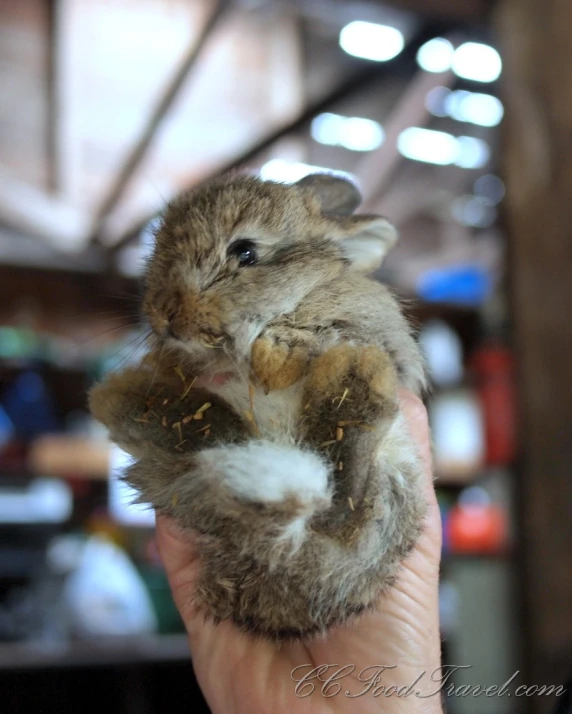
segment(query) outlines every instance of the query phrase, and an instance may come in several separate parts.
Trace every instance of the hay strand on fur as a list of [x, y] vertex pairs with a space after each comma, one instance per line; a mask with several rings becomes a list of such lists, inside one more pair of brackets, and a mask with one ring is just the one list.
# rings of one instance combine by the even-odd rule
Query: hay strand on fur
[[187, 396], [191, 390], [195, 383], [197, 379], [197, 377], [193, 377], [191, 381], [183, 393], [180, 398], [180, 400], [184, 400]]
[[182, 432], [181, 423], [180, 421], [172, 424], [172, 428], [176, 430], [177, 430], [179, 437], [179, 441], [183, 440]]
[[339, 399], [339, 402], [336, 408], [336, 410], [340, 408], [342, 404], [345, 400], [349, 392], [349, 388], [345, 387], [343, 394], [339, 397], [334, 398], [334, 402]]
[[254, 431], [256, 436], [260, 437], [261, 433], [258, 426], [254, 416], [253, 412], [249, 410], [246, 410], [243, 412], [246, 419], [252, 427]]
[[251, 382], [249, 382], [249, 399], [250, 409], [253, 414], [254, 412], [254, 407], [255, 385]]

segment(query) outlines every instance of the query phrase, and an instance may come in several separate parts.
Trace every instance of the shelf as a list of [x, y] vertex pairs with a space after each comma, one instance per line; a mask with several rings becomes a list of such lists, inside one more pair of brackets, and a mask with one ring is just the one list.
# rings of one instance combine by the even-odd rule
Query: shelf
[[442, 554], [442, 561], [467, 560], [479, 561], [490, 560], [511, 562], [511, 552], [507, 550], [497, 552], [487, 552], [477, 553], [465, 552], [467, 553], [444, 551]]
[[171, 635], [155, 635], [132, 637], [99, 637], [92, 640], [57, 643], [49, 642], [0, 643], [0, 670], [60, 667], [95, 666], [104, 666], [146, 662], [175, 661], [190, 660], [188, 641], [186, 634], [173, 634]]
[[28, 467], [30, 471], [43, 475], [61, 477], [70, 476], [89, 479], [106, 480], [109, 474], [109, 445], [105, 442], [100, 442], [83, 438], [61, 435], [46, 435], [39, 438], [31, 445], [28, 458]]

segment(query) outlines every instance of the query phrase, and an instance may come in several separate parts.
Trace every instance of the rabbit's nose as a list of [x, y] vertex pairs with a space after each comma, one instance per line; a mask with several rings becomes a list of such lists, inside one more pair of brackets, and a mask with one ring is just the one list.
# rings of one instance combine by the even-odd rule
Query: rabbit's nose
[[181, 335], [179, 329], [180, 325], [176, 325], [177, 312], [170, 312], [166, 317], [165, 335], [173, 339], [177, 340], [181, 340]]
[[167, 336], [173, 339], [177, 340], [181, 339], [179, 337], [173, 328], [171, 324], [170, 323], [167, 327], [166, 332], [166, 336]]

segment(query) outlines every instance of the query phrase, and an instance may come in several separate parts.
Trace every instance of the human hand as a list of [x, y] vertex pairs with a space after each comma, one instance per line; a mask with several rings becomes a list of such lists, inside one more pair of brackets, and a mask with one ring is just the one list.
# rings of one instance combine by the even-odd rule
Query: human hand
[[[193, 593], [200, 569], [200, 561], [191, 536], [163, 516], [157, 517], [157, 541], [176, 604], [187, 629], [196, 677], [213, 714], [299, 714], [310, 711], [314, 714], [333, 714], [338, 713], [368, 714], [382, 711], [386, 714], [442, 714], [439, 685], [430, 677], [441, 665], [438, 608], [438, 585], [441, 548], [441, 521], [432, 480], [431, 457], [427, 413], [420, 399], [403, 390], [400, 394], [400, 404], [424, 465], [424, 486], [428, 509], [424, 530], [414, 550], [404, 563], [395, 586], [380, 599], [377, 608], [343, 626], [332, 628], [323, 639], [280, 646], [247, 636], [228, 621], [215, 625], [206, 621], [193, 607]], [[387, 666], [377, 687], [409, 688], [413, 691], [407, 696], [376, 694], [376, 689], [365, 681], [374, 674], [376, 666]], [[325, 664], [336, 665], [307, 683], [296, 683], [315, 668]], [[324, 680], [339, 671], [340, 692], [334, 695], [337, 684], [324, 685]], [[354, 665], [353, 670], [340, 671], [345, 665]]]

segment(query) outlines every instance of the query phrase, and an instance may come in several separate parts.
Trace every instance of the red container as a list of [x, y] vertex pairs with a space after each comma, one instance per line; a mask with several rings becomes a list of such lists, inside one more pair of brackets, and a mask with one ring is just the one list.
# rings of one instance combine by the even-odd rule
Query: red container
[[473, 554], [478, 555], [502, 553], [507, 547], [508, 530], [506, 513], [496, 505], [470, 505], [457, 505], [450, 511], [446, 526], [445, 535], [449, 550], [453, 553]]
[[471, 370], [475, 379], [475, 386], [482, 408], [485, 429], [486, 461], [487, 465], [496, 466], [508, 465], [514, 460], [516, 449], [516, 399], [514, 373], [514, 359], [510, 350], [502, 345], [493, 344], [483, 346], [474, 353], [471, 360]]

